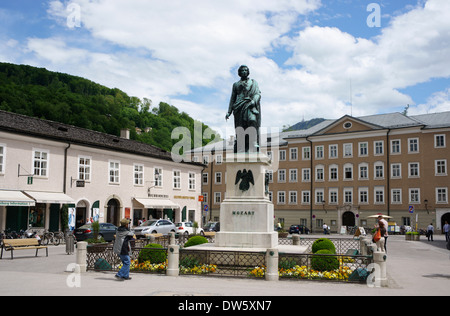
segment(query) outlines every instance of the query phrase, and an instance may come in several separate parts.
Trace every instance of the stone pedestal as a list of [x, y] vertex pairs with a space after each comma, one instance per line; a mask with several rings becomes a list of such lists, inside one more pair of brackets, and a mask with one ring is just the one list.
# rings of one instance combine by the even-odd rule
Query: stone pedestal
[[[216, 246], [221, 247], [254, 248], [276, 248], [278, 244], [278, 236], [274, 229], [274, 208], [268, 197], [265, 184], [266, 172], [270, 167], [270, 162], [268, 157], [259, 153], [244, 153], [240, 154], [228, 154], [225, 160], [227, 167], [226, 197], [221, 205], [220, 214], [220, 219], [221, 231], [216, 234]], [[252, 172], [252, 178], [254, 184], [250, 183], [247, 190], [242, 190], [241, 182], [246, 180], [241, 178], [236, 185], [236, 179], [238, 172], [245, 173]], [[247, 180], [251, 179], [249, 176]]]

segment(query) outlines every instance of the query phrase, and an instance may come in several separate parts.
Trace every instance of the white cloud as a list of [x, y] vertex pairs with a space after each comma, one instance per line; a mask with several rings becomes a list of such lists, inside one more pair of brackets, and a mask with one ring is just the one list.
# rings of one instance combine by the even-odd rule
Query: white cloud
[[[195, 118], [222, 129], [231, 124], [225, 120], [232, 83], [238, 79], [236, 72], [238, 64], [246, 63], [250, 68], [252, 77], [257, 80], [262, 91], [263, 123], [267, 126], [281, 126], [295, 123], [303, 118], [321, 117], [334, 118], [353, 112], [354, 116], [378, 113], [415, 103], [412, 98], [398, 90], [437, 78], [450, 78], [450, 66], [450, 0], [428, 0], [425, 5], [419, 5], [404, 14], [393, 17], [390, 24], [384, 28], [378, 37], [370, 39], [359, 38], [333, 27], [306, 26], [293, 33], [301, 25], [306, 25], [304, 15], [317, 10], [321, 5], [320, 0], [250, 0], [244, 1], [168, 0], [74, 0], [70, 1], [80, 6], [81, 29], [70, 30], [66, 25], [68, 1], [51, 0], [48, 12], [70, 35], [45, 38], [28, 38], [27, 43], [27, 63], [82, 76], [111, 87], [117, 87], [132, 95], [151, 98], [154, 104], [160, 101], [172, 103]], [[187, 101], [193, 87], [207, 88], [211, 95], [198, 102]], [[268, 57], [274, 50], [283, 50], [291, 54], [284, 66]], [[440, 108], [436, 102], [448, 103], [448, 89], [442, 99], [438, 93], [429, 100], [428, 106]]]

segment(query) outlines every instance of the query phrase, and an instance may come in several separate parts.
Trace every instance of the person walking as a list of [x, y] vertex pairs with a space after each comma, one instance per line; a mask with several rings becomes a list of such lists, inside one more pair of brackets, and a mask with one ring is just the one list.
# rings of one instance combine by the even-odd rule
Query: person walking
[[431, 222], [430, 224], [427, 228], [427, 233], [428, 241], [430, 241], [430, 237], [432, 242], [433, 240], [433, 238], [434, 228]]
[[385, 234], [380, 236], [384, 237], [384, 248], [386, 253], [387, 251], [387, 247], [388, 229], [388, 222], [384, 219], [382, 215], [378, 216], [378, 225], [375, 226], [378, 228], [380, 227], [380, 223], [382, 223], [382, 226], [385, 228], [384, 233]]
[[450, 238], [450, 225], [447, 220], [446, 222], [445, 220], [445, 224], [443, 228], [446, 239], [446, 242], [449, 242]]
[[130, 221], [125, 218], [120, 221], [120, 226], [116, 232], [116, 237], [113, 249], [114, 254], [119, 255], [122, 262], [122, 267], [119, 271], [115, 276], [119, 281], [131, 280], [131, 277], [129, 276], [131, 261], [129, 254], [131, 250], [130, 241], [134, 239], [133, 237], [134, 235], [128, 228]]

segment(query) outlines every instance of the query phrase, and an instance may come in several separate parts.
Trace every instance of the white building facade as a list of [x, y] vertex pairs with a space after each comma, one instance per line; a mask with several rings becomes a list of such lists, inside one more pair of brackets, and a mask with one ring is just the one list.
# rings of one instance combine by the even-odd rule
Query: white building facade
[[119, 137], [57, 123], [6, 112], [0, 110], [0, 230], [10, 229], [15, 230], [26, 229], [30, 224], [33, 228], [54, 231], [61, 229], [60, 212], [62, 205], [69, 205], [69, 221], [73, 227], [79, 227], [91, 218], [118, 225], [121, 218], [130, 218], [135, 226], [139, 219], [160, 218], [168, 218], [174, 222], [185, 221], [196, 221], [201, 225], [201, 203], [199, 199], [201, 192], [201, 176], [204, 166], [196, 163], [177, 163], [172, 160], [171, 154], [153, 146], [130, 140], [127, 136]]

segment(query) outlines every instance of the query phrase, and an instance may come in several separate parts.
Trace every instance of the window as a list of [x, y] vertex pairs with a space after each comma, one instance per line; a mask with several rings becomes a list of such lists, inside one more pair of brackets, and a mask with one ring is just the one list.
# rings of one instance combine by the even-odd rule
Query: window
[[297, 191], [290, 191], [289, 194], [289, 204], [297, 204]]
[[302, 204], [306, 204], [309, 205], [310, 203], [310, 191], [302, 191]]
[[384, 204], [384, 187], [375, 187], [374, 189], [375, 199], [374, 203], [377, 204]]
[[329, 145], [329, 158], [331, 159], [338, 158], [338, 146], [334, 144], [333, 145]]
[[344, 203], [347, 204], [352, 204], [353, 202], [353, 189], [351, 188], [344, 188]]
[[220, 153], [219, 155], [216, 155], [216, 163], [217, 165], [221, 165], [223, 161], [223, 157]]
[[391, 164], [391, 177], [394, 178], [401, 178], [401, 164], [399, 163], [393, 163], [395, 164]]
[[344, 180], [352, 180], [353, 178], [353, 165], [349, 164], [345, 164], [344, 167]]
[[283, 183], [286, 182], [286, 171], [285, 169], [282, 169], [278, 170], [278, 181], [279, 183]]
[[410, 188], [409, 191], [409, 203], [413, 204], [414, 203], [420, 203], [420, 189], [416, 188]]
[[118, 161], [109, 161], [109, 183], [115, 184], [119, 184], [120, 182], [120, 162]]
[[400, 154], [401, 152], [401, 141], [397, 139], [398, 140], [391, 140], [391, 153], [394, 154]]
[[409, 177], [414, 178], [416, 178], [420, 176], [419, 169], [419, 163], [410, 163], [408, 164], [409, 168]]
[[295, 161], [298, 160], [298, 148], [290, 148], [290, 159], [291, 161]]
[[436, 188], [436, 202], [438, 203], [442, 203], [447, 204], [448, 202], [448, 188], [444, 187], [439, 187], [441, 188]]
[[267, 172], [269, 176], [269, 183], [273, 183], [273, 170], [267, 170]]
[[375, 141], [374, 144], [374, 155], [379, 156], [384, 154], [384, 142], [382, 141]]
[[203, 164], [208, 165], [209, 163], [209, 156], [203, 156]]
[[354, 144], [348, 143], [343, 145], [344, 147], [344, 157], [347, 158], [351, 157], [353, 156], [352, 149], [352, 145]]
[[446, 176], [447, 174], [447, 168], [446, 166], [447, 160], [443, 159], [445, 160], [436, 160], [435, 163], [435, 174], [438, 176]]
[[337, 205], [338, 203], [338, 189], [332, 188], [329, 191], [329, 204]]
[[363, 163], [359, 165], [359, 180], [368, 180], [369, 176], [368, 175], [368, 165], [367, 163]]
[[207, 172], [205, 173], [203, 173], [202, 176], [202, 181], [203, 185], [207, 185], [209, 181], [208, 180], [209, 177]]
[[298, 180], [297, 173], [298, 173], [297, 169], [290, 169], [289, 174], [290, 172], [289, 181], [290, 182], [297, 182]]
[[134, 185], [138, 185], [142, 186], [144, 183], [144, 165], [139, 164], [135, 164], [134, 167]]
[[322, 165], [318, 165], [317, 167], [316, 165], [316, 181], [324, 181], [324, 167]]
[[189, 172], [189, 190], [196, 190], [196, 174], [193, 172]]
[[337, 181], [338, 179], [338, 166], [336, 165], [332, 165], [329, 167], [329, 171], [330, 175], [329, 174], [330, 179], [328, 180], [333, 181]]
[[409, 140], [408, 138], [409, 149], [408, 153], [418, 153], [419, 151], [419, 139], [417, 138], [410, 138]]
[[5, 145], [1, 144], [0, 145], [0, 174], [3, 174], [5, 171], [5, 151], [6, 153]]
[[392, 204], [401, 204], [402, 202], [402, 190], [400, 189], [392, 189]]
[[324, 157], [324, 146], [316, 146], [316, 159], [323, 159]]
[[47, 177], [48, 175], [48, 161], [49, 155], [48, 151], [40, 150], [35, 150], [34, 153], [33, 157], [34, 175], [36, 176]]
[[285, 191], [278, 191], [278, 204], [285, 204], [286, 202], [286, 195]]
[[79, 156], [78, 171], [78, 179], [81, 180], [90, 181], [91, 179], [91, 159], [92, 158], [88, 157]]
[[222, 172], [216, 172], [215, 175], [215, 184], [222, 184]]
[[163, 185], [163, 169], [161, 168], [155, 167], [154, 172], [154, 177], [155, 187], [162, 187]]
[[445, 139], [445, 135], [435, 135], [435, 148], [445, 148], [446, 146]]
[[315, 194], [316, 198], [315, 200], [315, 204], [319, 204], [321, 205], [323, 204], [325, 200], [324, 195], [324, 189], [316, 189]]
[[309, 168], [305, 168], [303, 169], [302, 170], [302, 181], [305, 182], [309, 182], [311, 181], [310, 174], [310, 170]]
[[363, 143], [359, 143], [359, 156], [362, 157], [368, 156], [368, 143], [366, 142], [361, 142]]
[[375, 179], [381, 180], [379, 179], [384, 179], [384, 166], [382, 162], [377, 162], [374, 164], [375, 172]]
[[173, 173], [173, 189], [180, 189], [181, 187], [181, 171], [177, 170], [174, 170]]
[[280, 150], [279, 153], [279, 161], [285, 161], [286, 159], [286, 150]]
[[214, 203], [216, 204], [220, 204], [221, 202], [221, 192], [216, 192], [214, 193], [215, 197]]
[[359, 203], [362, 204], [368, 204], [369, 200], [368, 192], [368, 188], [364, 187], [365, 188], [360, 188], [358, 189], [359, 193]]
[[310, 153], [310, 147], [303, 147], [302, 150], [303, 153], [302, 158], [304, 160], [309, 160], [311, 158]]

